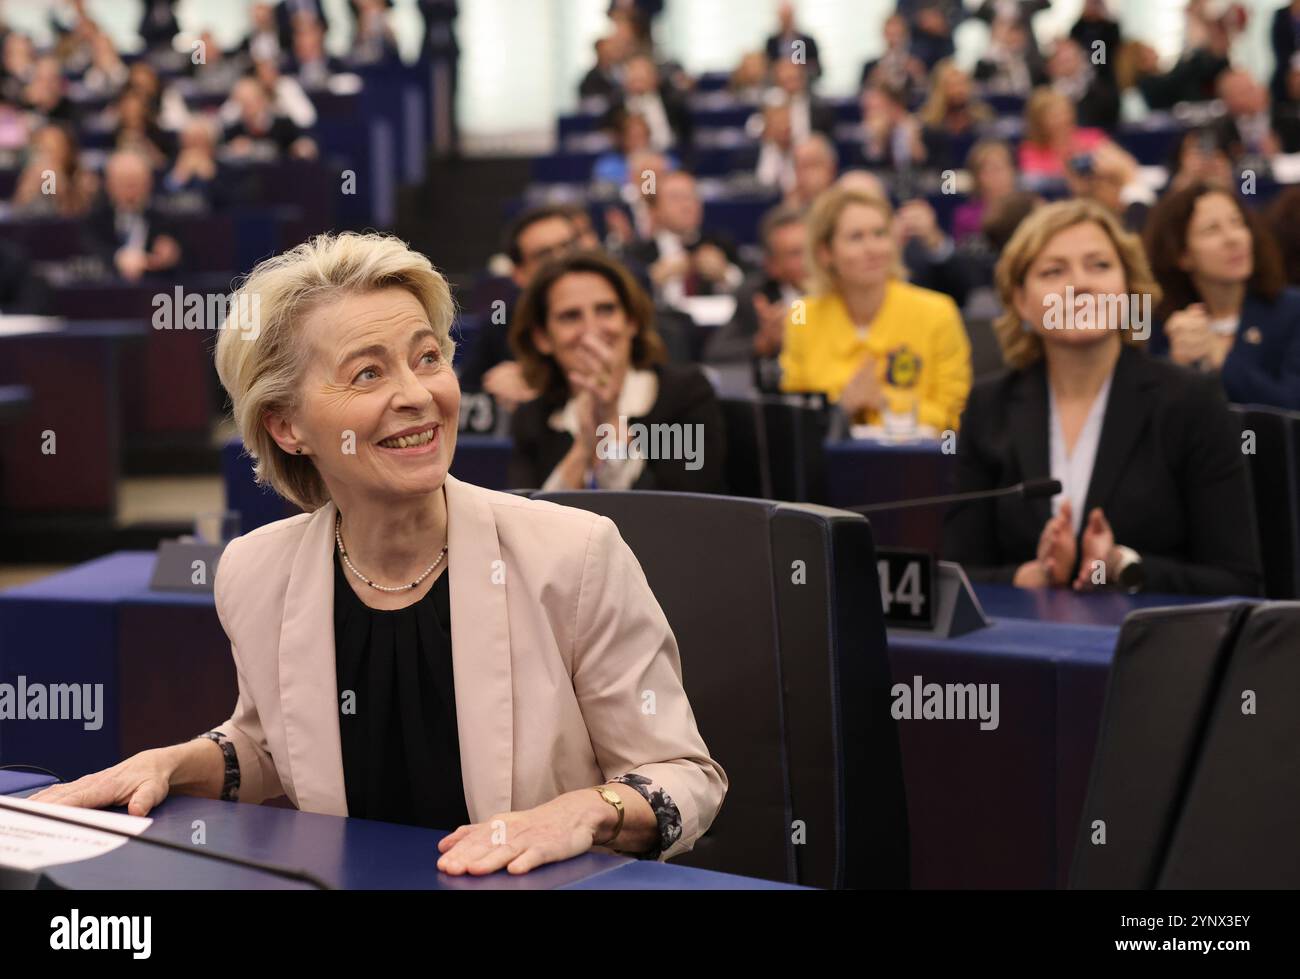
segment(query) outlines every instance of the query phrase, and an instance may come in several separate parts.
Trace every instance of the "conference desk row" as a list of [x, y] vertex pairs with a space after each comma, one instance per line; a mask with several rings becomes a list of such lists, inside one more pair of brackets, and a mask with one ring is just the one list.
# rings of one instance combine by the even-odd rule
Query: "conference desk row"
[[[649, 889], [730, 890], [798, 889], [793, 885], [595, 852], [514, 877], [504, 871], [482, 876], [451, 876], [437, 872], [437, 843], [447, 832], [418, 827], [173, 795], [149, 814], [153, 821], [142, 836], [190, 847], [196, 850], [308, 873], [334, 889], [484, 890], [645, 890]], [[54, 884], [71, 889], [313, 889], [313, 885], [249, 867], [155, 847], [134, 840], [92, 859], [50, 867], [44, 872]], [[53, 781], [46, 776], [0, 771], [0, 796], [24, 797]], [[203, 826], [203, 845], [194, 845], [196, 826]]]
[[[1066, 882], [1119, 624], [1132, 608], [1189, 601], [1165, 596], [1077, 595], [1065, 592], [1036, 593], [983, 585], [975, 590], [993, 625], [957, 639], [890, 633], [889, 654], [894, 683], [998, 683], [999, 726], [983, 731], [978, 721], [899, 721], [910, 826], [912, 884], [920, 888], [1052, 888]], [[68, 779], [106, 767], [137, 751], [191, 737], [228, 717], [237, 696], [232, 659], [209, 596], [151, 591], [148, 584], [155, 558], [145, 552], [120, 552], [0, 594], [0, 682], [103, 684], [102, 712], [93, 731], [79, 720], [0, 720], [0, 764], [39, 764]], [[682, 663], [689, 691], [691, 663]]]

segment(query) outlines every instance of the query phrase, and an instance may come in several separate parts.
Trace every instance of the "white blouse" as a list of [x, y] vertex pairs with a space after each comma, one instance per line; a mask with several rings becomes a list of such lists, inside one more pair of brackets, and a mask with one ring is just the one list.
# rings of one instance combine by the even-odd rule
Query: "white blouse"
[[1067, 455], [1057, 402], [1049, 384], [1049, 442], [1051, 478], [1061, 481], [1063, 492], [1052, 498], [1052, 514], [1056, 515], [1065, 499], [1071, 503], [1073, 532], [1077, 536], [1084, 520], [1086, 503], [1113, 375], [1108, 376], [1094, 400], [1084, 424], [1077, 437], [1072, 452]]

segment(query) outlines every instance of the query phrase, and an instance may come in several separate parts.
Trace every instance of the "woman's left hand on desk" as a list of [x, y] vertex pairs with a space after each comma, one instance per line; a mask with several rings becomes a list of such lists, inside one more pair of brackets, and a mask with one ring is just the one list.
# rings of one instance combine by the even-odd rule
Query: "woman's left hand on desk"
[[531, 809], [495, 815], [487, 821], [460, 827], [439, 842], [440, 857], [436, 865], [440, 871], [454, 875], [491, 873], [504, 867], [512, 874], [522, 874], [545, 864], [565, 860], [589, 851], [610, 808], [591, 788], [562, 794], [549, 802]]

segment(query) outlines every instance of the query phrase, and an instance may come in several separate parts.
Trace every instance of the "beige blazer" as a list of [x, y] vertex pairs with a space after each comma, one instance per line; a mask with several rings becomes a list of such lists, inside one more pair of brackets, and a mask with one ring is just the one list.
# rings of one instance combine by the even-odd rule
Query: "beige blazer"
[[[446, 483], [453, 669], [464, 792], [471, 821], [543, 804], [561, 793], [634, 772], [666, 792], [681, 814], [681, 837], [663, 854], [665, 858], [687, 851], [714, 820], [727, 788], [726, 774], [707, 752], [685, 693], [676, 641], [637, 561], [608, 517], [480, 488], [448, 477]], [[240, 692], [232, 718], [217, 728], [234, 743], [241, 770], [240, 801], [257, 802], [284, 793], [301, 810], [346, 816], [333, 627], [335, 506], [268, 524], [229, 543], [220, 560], [214, 586], [217, 612], [232, 645]]]

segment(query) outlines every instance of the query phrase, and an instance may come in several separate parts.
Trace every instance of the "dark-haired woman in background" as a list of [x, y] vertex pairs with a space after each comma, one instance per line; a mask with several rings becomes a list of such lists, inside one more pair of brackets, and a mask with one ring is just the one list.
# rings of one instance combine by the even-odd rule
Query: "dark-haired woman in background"
[[1300, 410], [1300, 290], [1288, 288], [1280, 252], [1269, 230], [1231, 192], [1201, 182], [1167, 196], [1151, 211], [1145, 242], [1164, 296], [1157, 308], [1150, 350], [1181, 365], [1219, 375], [1229, 401]]
[[[551, 490], [590, 488], [722, 492], [724, 440], [722, 412], [710, 383], [696, 366], [664, 364], [665, 346], [653, 326], [653, 303], [623, 266], [600, 252], [582, 252], [556, 260], [538, 272], [518, 302], [510, 325], [510, 342], [528, 384], [543, 394], [518, 408], [513, 417], [514, 448], [509, 470], [510, 486]], [[646, 452], [637, 452], [638, 424], [648, 433], [672, 436], [650, 439]], [[669, 459], [649, 448], [670, 446]]]
[[[1133, 309], [1133, 296], [1160, 295], [1137, 237], [1124, 231], [1113, 213], [1095, 202], [1080, 200], [1041, 206], [1021, 223], [999, 260], [996, 281], [1005, 312], [994, 326], [1010, 371], [981, 382], [972, 390], [961, 423], [955, 479], [957, 492], [991, 490], [1033, 479], [1058, 478], [1064, 491], [1051, 501], [1000, 497], [951, 507], [944, 526], [944, 557], [961, 562], [972, 579], [1005, 582], [1028, 588], [1051, 586], [1088, 590], [1104, 587], [1192, 594], [1258, 594], [1261, 575], [1250, 488], [1237, 426], [1213, 380], [1143, 355], [1141, 309]], [[1073, 314], [1091, 309], [1088, 319]]]

